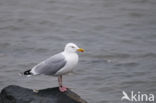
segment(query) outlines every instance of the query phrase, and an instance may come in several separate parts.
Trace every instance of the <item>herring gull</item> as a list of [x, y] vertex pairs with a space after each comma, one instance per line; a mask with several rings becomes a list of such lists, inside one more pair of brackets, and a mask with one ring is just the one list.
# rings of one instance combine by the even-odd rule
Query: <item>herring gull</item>
[[62, 85], [62, 75], [64, 75], [72, 71], [75, 66], [77, 65], [79, 57], [78, 56], [77, 51], [82, 52], [84, 52], [84, 49], [78, 47], [76, 44], [72, 43], [67, 43], [65, 47], [63, 52], [57, 54], [43, 61], [35, 66], [31, 69], [24, 72], [24, 75], [30, 76], [33, 75], [37, 75], [41, 74], [53, 76], [57, 76], [58, 78], [59, 89], [62, 93], [63, 92], [67, 91], [67, 88], [66, 87]]

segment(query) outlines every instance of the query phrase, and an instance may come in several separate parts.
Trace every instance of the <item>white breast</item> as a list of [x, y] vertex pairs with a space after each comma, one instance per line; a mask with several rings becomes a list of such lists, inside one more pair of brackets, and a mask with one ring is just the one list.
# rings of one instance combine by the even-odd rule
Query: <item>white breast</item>
[[62, 54], [64, 55], [67, 62], [65, 66], [54, 75], [63, 75], [68, 73], [72, 71], [74, 67], [78, 64], [78, 57], [77, 53], [74, 53], [66, 54], [63, 52]]

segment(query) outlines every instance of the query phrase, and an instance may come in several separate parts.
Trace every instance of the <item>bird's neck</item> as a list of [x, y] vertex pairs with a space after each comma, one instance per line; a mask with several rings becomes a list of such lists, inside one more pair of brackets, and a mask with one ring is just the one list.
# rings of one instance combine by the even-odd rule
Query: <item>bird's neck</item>
[[76, 54], [76, 52], [75, 52], [64, 50], [64, 53], [67, 54]]
[[64, 50], [63, 54], [68, 55], [77, 55], [77, 53], [75, 52], [71, 52], [67, 51], [69, 52], [65, 51]]

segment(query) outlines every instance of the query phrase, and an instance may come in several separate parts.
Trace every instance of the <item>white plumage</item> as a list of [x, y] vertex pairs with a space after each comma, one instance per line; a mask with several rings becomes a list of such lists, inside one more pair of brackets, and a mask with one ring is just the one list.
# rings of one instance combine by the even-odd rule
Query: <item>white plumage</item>
[[63, 68], [61, 68], [58, 72], [57, 71], [55, 75], [61, 75], [71, 72], [76, 65], [78, 64], [78, 60], [79, 58], [77, 54], [78, 53], [68, 53], [62, 52], [62, 54], [65, 58], [65, 59], [67, 62]]

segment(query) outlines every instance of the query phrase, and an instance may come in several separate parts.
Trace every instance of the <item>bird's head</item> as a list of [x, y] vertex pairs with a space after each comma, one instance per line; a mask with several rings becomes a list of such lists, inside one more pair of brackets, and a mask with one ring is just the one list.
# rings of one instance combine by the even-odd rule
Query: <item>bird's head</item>
[[64, 51], [70, 53], [74, 53], [78, 51], [79, 52], [84, 52], [84, 49], [78, 47], [76, 44], [72, 43], [67, 43], [69, 44], [66, 44]]

